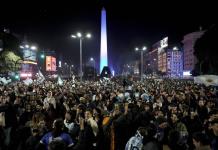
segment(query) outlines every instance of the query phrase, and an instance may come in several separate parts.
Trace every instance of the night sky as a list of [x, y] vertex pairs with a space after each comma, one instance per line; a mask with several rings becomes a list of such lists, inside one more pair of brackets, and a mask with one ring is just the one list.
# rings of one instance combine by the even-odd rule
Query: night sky
[[108, 45], [108, 50], [110, 62], [113, 66], [117, 66], [130, 60], [137, 59], [140, 55], [133, 51], [135, 46], [140, 46], [145, 45], [149, 48], [155, 42], [168, 35], [170, 43], [179, 43], [182, 39], [184, 35], [190, 32], [197, 31], [201, 25], [205, 29], [209, 28], [217, 19], [217, 9], [215, 4], [208, 1], [206, 2], [201, 2], [197, 1], [191, 3], [185, 0], [172, 2], [166, 1], [154, 1], [145, 3], [146, 0], [137, 1], [137, 0], [128, 1], [120, 0], [106, 0], [102, 1], [98, 0], [73, 0], [72, 3], [61, 1], [57, 2], [51, 1], [48, 3], [41, 1], [15, 2], [2, 2], [0, 5], [0, 29], [9, 28], [11, 32], [22, 36], [26, 35], [27, 40], [38, 44], [40, 49], [45, 49], [55, 50], [59, 56], [62, 55], [65, 60], [77, 66], [79, 65], [79, 41], [70, 38], [70, 35], [79, 31], [92, 33], [93, 38], [89, 40], [85, 40], [83, 44], [84, 62], [87, 62], [90, 57], [94, 57], [99, 63], [100, 45], [100, 18], [102, 5], [106, 8], [107, 13]]

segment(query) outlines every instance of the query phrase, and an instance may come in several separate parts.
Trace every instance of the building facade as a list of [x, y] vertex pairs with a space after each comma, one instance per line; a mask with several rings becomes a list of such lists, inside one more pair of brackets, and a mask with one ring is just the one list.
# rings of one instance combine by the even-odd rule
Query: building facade
[[168, 49], [167, 53], [167, 57], [166, 62], [167, 60], [167, 75], [170, 77], [182, 77], [183, 75], [183, 52], [180, 50], [176, 48], [172, 49]]
[[197, 60], [195, 56], [194, 55], [194, 47], [196, 40], [202, 36], [204, 32], [205, 31], [198, 31], [200, 32], [196, 32], [190, 33], [184, 36], [184, 38], [182, 42], [183, 43], [184, 57], [184, 71], [186, 71], [187, 73], [187, 71], [191, 72], [194, 68], [194, 67], [197, 62]]

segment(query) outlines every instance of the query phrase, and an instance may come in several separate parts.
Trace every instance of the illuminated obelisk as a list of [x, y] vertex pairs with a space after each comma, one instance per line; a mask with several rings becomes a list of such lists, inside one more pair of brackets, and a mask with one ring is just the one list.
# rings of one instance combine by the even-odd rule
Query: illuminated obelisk
[[100, 57], [100, 73], [102, 72], [103, 68], [108, 66], [108, 62], [107, 49], [107, 32], [106, 17], [106, 11], [104, 7], [101, 12], [101, 42]]

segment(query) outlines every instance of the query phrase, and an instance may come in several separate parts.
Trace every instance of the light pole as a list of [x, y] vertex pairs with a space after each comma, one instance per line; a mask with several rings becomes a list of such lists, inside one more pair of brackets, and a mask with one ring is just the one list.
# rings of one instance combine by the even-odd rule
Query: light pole
[[95, 80], [95, 61], [93, 57], [92, 58], [91, 56], [90, 61], [92, 61], [94, 66], [94, 72], [93, 70], [94, 76], [94, 82]]
[[143, 52], [148, 48], [144, 46], [140, 49], [137, 47], [136, 46], [135, 51], [140, 51], [141, 53], [141, 81], [143, 81]]
[[85, 37], [79, 32], [75, 35], [71, 35], [71, 37], [75, 39], [79, 39], [80, 41], [80, 82], [82, 82], [83, 71], [82, 70], [82, 43], [83, 39], [88, 38], [88, 39], [91, 38], [91, 34], [89, 33], [87, 33]]

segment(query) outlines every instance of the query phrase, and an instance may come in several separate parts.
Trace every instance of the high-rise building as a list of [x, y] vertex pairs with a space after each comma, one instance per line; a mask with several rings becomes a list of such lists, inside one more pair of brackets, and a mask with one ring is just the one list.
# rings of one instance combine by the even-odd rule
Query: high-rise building
[[182, 40], [183, 45], [184, 55], [184, 71], [186, 71], [187, 73], [187, 71], [191, 72], [194, 68], [195, 65], [197, 61], [196, 57], [194, 55], [194, 46], [197, 39], [201, 37], [204, 32], [205, 31], [199, 31], [197, 32], [190, 33], [186, 35], [185, 34], [183, 41]]
[[156, 73], [160, 71], [160, 72], [165, 73], [167, 72], [166, 65], [166, 54], [165, 50], [167, 49], [168, 45], [168, 37], [166, 37], [152, 45], [152, 50], [148, 53], [149, 57], [148, 55], [149, 61], [149, 69], [150, 69], [152, 73]]
[[183, 52], [176, 47], [170, 49], [168, 49], [167, 54], [167, 60], [166, 58], [167, 64], [167, 75], [170, 77], [182, 77], [183, 73]]
[[169, 77], [182, 77], [183, 71], [183, 54], [181, 50], [180, 50], [176, 47], [172, 48], [167, 48], [159, 53], [158, 56], [158, 71], [159, 71], [166, 74]]

